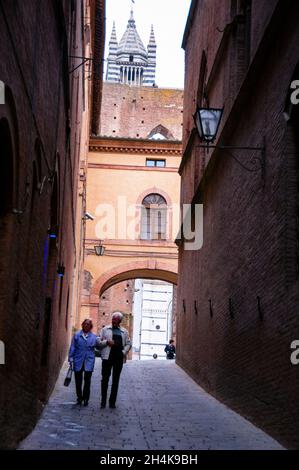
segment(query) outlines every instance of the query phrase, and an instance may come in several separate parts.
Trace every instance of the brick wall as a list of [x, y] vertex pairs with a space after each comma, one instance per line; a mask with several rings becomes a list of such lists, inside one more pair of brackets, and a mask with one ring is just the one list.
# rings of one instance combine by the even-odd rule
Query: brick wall
[[[54, 386], [68, 346], [72, 299], [72, 283], [76, 255], [75, 225], [77, 192], [77, 178], [83, 106], [83, 92], [82, 67], [73, 74], [68, 73], [74, 64], [68, 60], [70, 55], [84, 55], [81, 26], [81, 2], [66, 2], [62, 10], [62, 2], [48, 1], [17, 1], [11, 2], [1, 2], [0, 9], [0, 78], [6, 85], [6, 105], [0, 105], [0, 119], [1, 157], [0, 170], [1, 186], [6, 180], [7, 190], [1, 193], [0, 238], [0, 338], [6, 344], [6, 364], [0, 367], [0, 408], [1, 448], [11, 448], [31, 430], [42, 407]], [[64, 265], [65, 273], [63, 279], [57, 276], [58, 265]], [[57, 225], [58, 238], [50, 241], [48, 230], [55, 231]], [[9, 131], [5, 134], [5, 123], [8, 123]], [[12, 143], [7, 145], [7, 134]]]
[[[201, 50], [208, 51], [207, 81], [211, 106], [226, 106], [220, 133], [222, 144], [236, 146], [261, 146], [265, 137], [266, 151], [266, 174], [263, 182], [260, 169], [255, 172], [248, 172], [223, 151], [210, 151], [205, 160], [204, 177], [194, 186], [195, 168], [202, 156], [196, 139], [182, 169], [182, 202], [202, 202], [204, 206], [204, 243], [201, 250], [193, 252], [180, 247], [179, 270], [177, 332], [177, 362], [208, 391], [265, 430], [289, 448], [298, 448], [298, 416], [299, 369], [290, 364], [290, 343], [298, 337], [299, 328], [298, 311], [299, 292], [296, 245], [296, 170], [299, 148], [294, 135], [299, 132], [298, 117], [292, 119], [296, 128], [293, 132], [283, 116], [289, 86], [298, 58], [299, 33], [298, 22], [298, 6], [291, 2], [252, 1], [251, 52], [250, 66], [247, 70], [242, 62], [236, 63], [230, 48], [244, 46], [233, 42], [233, 29], [217, 63], [216, 76], [212, 79], [210, 75], [222, 36], [216, 29], [224, 30], [229, 2], [198, 2], [186, 44], [187, 67], [184, 118], [185, 148], [192, 126], [190, 116], [195, 107]], [[245, 164], [250, 166], [250, 159], [261, 154], [247, 151], [233, 151], [234, 155]], [[236, 75], [230, 88], [227, 84], [227, 77]]]
[[127, 318], [132, 317], [133, 305], [132, 305], [134, 293], [134, 280], [129, 280], [127, 281], [121, 282], [113, 286], [105, 291], [100, 298], [98, 316], [98, 325], [100, 329], [104, 325], [111, 324], [111, 317], [114, 312], [118, 311], [125, 315], [125, 318], [123, 320], [122, 325], [129, 330], [132, 328], [132, 322]]
[[182, 136], [183, 100], [183, 90], [173, 89], [165, 89], [152, 87], [132, 87], [127, 85], [115, 84], [104, 82], [103, 91], [103, 98], [101, 116], [101, 122], [100, 135], [114, 137], [125, 137], [146, 139], [154, 128], [161, 125], [165, 127], [169, 132], [169, 138], [173, 140], [181, 140]]

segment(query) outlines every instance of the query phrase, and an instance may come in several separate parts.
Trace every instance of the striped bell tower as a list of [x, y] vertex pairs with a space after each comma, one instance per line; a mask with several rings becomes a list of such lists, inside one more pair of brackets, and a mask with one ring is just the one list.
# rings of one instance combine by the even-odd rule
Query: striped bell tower
[[115, 22], [113, 22], [113, 26], [111, 36], [109, 43], [109, 50], [108, 61], [106, 76], [106, 80], [112, 82], [118, 83], [119, 82], [120, 74], [120, 68], [117, 62], [117, 52], [118, 44], [117, 40]]
[[152, 86], [155, 84], [156, 64], [156, 55], [157, 47], [155, 38], [153, 25], [152, 24], [151, 29], [150, 38], [148, 46], [148, 65], [146, 69], [144, 74], [144, 78], [143, 82], [144, 86]]
[[150, 38], [148, 46], [146, 50], [137, 31], [136, 24], [134, 17], [133, 10], [131, 10], [130, 16], [126, 30], [118, 44], [116, 33], [115, 22], [113, 25], [109, 46], [109, 53], [107, 63], [106, 81], [116, 83], [120, 83], [131, 86], [155, 86], [156, 62], [156, 52], [157, 48], [153, 26], [151, 28]]

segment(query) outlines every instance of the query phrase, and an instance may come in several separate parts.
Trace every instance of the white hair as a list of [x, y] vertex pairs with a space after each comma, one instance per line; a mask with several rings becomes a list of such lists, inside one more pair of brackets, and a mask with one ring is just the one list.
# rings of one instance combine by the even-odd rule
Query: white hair
[[114, 312], [112, 316], [112, 320], [114, 318], [119, 318], [122, 322], [123, 316], [124, 315], [120, 312]]

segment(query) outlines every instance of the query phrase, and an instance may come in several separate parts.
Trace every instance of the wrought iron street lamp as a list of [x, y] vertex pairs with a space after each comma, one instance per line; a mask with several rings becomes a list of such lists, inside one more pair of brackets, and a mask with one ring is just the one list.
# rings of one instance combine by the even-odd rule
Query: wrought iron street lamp
[[194, 118], [198, 133], [201, 140], [205, 142], [210, 143], [214, 141], [216, 137], [222, 116], [223, 112], [223, 107], [222, 109], [216, 108], [198, 108], [194, 116]]
[[[230, 156], [245, 170], [251, 172], [255, 172], [261, 170], [261, 174], [263, 181], [265, 176], [265, 145], [260, 147], [253, 147], [249, 146], [243, 147], [239, 147], [220, 145], [211, 145], [216, 139], [221, 120], [223, 113], [223, 108], [203, 108], [199, 107], [193, 117], [200, 140], [206, 144], [198, 146], [207, 149], [213, 148], [223, 150]], [[255, 156], [249, 160], [248, 166], [246, 165], [230, 152], [231, 150], [254, 151], [260, 152], [260, 156]]]

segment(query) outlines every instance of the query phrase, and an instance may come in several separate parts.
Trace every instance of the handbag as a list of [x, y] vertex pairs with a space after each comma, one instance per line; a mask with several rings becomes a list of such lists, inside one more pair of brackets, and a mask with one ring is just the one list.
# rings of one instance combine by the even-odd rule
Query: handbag
[[71, 365], [70, 365], [66, 376], [64, 382], [64, 386], [69, 386], [70, 383], [72, 378], [72, 374], [73, 370]]

